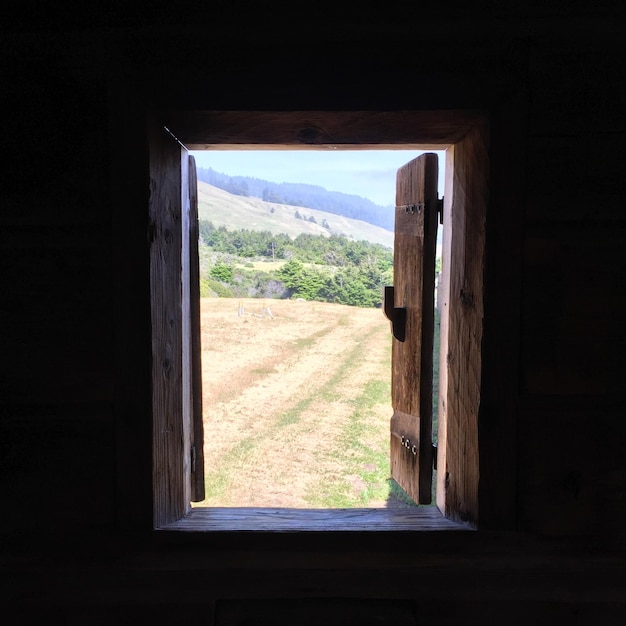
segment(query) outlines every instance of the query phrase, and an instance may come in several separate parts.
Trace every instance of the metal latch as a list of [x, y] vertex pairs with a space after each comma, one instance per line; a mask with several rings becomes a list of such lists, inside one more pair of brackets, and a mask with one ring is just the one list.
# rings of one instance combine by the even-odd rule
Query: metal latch
[[407, 310], [403, 307], [394, 307], [394, 286], [384, 286], [383, 291], [383, 309], [384, 315], [391, 321], [392, 332], [393, 336], [399, 341], [404, 342], [406, 338], [406, 330]]

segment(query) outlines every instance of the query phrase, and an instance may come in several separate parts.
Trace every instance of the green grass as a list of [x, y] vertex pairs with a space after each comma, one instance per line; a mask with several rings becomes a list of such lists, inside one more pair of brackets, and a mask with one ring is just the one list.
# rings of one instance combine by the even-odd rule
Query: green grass
[[[386, 435], [377, 446], [368, 445], [365, 441], [372, 432], [373, 428], [368, 421], [376, 407], [389, 403], [391, 394], [390, 379], [381, 380], [375, 379], [369, 381], [365, 386], [362, 393], [354, 400], [353, 411], [339, 439], [339, 445], [330, 453], [332, 457], [343, 465], [342, 475], [330, 474], [323, 476], [317, 485], [307, 495], [307, 500], [312, 507], [331, 508], [345, 508], [366, 507], [372, 502], [394, 498], [412, 506], [418, 506], [390, 475], [389, 458], [389, 439]], [[435, 358], [433, 400], [433, 433], [436, 440], [438, 385], [438, 377], [439, 329], [439, 316], [437, 312], [435, 323]], [[391, 342], [390, 340], [383, 363], [388, 367], [391, 355]], [[358, 477], [362, 487], [355, 486], [354, 476]], [[435, 498], [435, 479], [433, 478], [433, 503]]]
[[401, 501], [412, 506], [418, 506], [402, 488], [393, 478], [389, 478], [387, 482], [389, 490], [389, 495], [392, 496]]
[[[388, 415], [379, 415], [380, 406], [390, 406], [390, 377], [383, 380], [375, 378], [366, 383], [361, 393], [352, 402], [352, 411], [337, 441], [337, 445], [330, 451], [324, 453], [324, 459], [335, 461], [342, 467], [341, 474], [327, 473], [307, 494], [306, 498], [311, 507], [330, 508], [343, 508], [366, 507], [372, 502], [388, 499], [390, 493], [389, 446], [388, 425], [382, 429], [382, 438], [380, 424], [376, 424], [376, 420], [384, 419], [386, 425], [391, 414], [391, 407]], [[338, 371], [335, 377], [339, 379], [349, 373], [349, 364], [356, 358], [362, 358], [363, 346], [357, 345], [344, 363], [342, 371]], [[382, 371], [388, 369], [390, 361], [391, 339], [381, 364]]]
[[300, 350], [308, 348], [314, 345], [318, 338], [322, 337], [329, 332], [329, 329], [324, 329], [306, 337], [299, 338], [293, 342], [296, 348]]
[[313, 506], [327, 508], [350, 508], [364, 506], [375, 500], [385, 500], [389, 494], [389, 460], [388, 437], [368, 443], [369, 438], [379, 429], [374, 426], [371, 420], [374, 408], [389, 402], [390, 385], [388, 381], [380, 380], [369, 380], [362, 392], [353, 402], [353, 410], [338, 440], [338, 445], [327, 454], [342, 465], [341, 475], [333, 474], [322, 477], [313, 490], [307, 494], [307, 501]]
[[296, 405], [284, 412], [278, 417], [277, 424], [279, 428], [293, 424], [298, 423], [301, 419], [302, 414], [307, 410], [313, 401], [317, 399], [316, 396], [308, 395], [308, 396], [299, 401]]
[[250, 455], [254, 449], [258, 445], [259, 437], [246, 437], [238, 442], [223, 458], [219, 470], [208, 472], [205, 476], [205, 480], [206, 498], [215, 498], [222, 497], [231, 485], [239, 469], [244, 467], [249, 461]]

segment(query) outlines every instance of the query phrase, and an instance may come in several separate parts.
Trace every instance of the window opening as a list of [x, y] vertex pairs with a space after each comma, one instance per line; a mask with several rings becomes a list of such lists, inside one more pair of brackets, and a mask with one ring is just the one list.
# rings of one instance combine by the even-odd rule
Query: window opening
[[[416, 515], [381, 510], [361, 509], [356, 517], [370, 530], [419, 530], [478, 525], [479, 521], [479, 443], [478, 422], [481, 406], [488, 402], [482, 388], [485, 248], [487, 208], [498, 201], [489, 198], [489, 122], [484, 112], [463, 110], [393, 111], [183, 111], [163, 111], [148, 117], [150, 194], [146, 196], [149, 217], [151, 325], [152, 435], [152, 506], [154, 528], [185, 530], [263, 530], [263, 519], [268, 520], [267, 530], [277, 530], [276, 517], [263, 515], [269, 509], [249, 509], [248, 521], [233, 509], [202, 507], [190, 510], [190, 503], [203, 499], [202, 459], [201, 411], [197, 410], [200, 384], [196, 359], [199, 354], [199, 293], [189, 291], [198, 258], [193, 249], [196, 202], [195, 162], [188, 150], [272, 149], [335, 150], [337, 146], [362, 150], [439, 149], [445, 146], [446, 164], [443, 247], [440, 395], [437, 464], [437, 506], [412, 509]], [[293, 530], [355, 530], [351, 516], [337, 516], [337, 510], [323, 512], [309, 522], [286, 520], [282, 528]], [[431, 471], [426, 455], [419, 454], [419, 463], [428, 469], [420, 476], [424, 477]], [[380, 524], [362, 516], [365, 510], [375, 512]], [[407, 376], [407, 388], [426, 377]], [[420, 484], [419, 497], [429, 491]], [[421, 351], [422, 359], [429, 359], [427, 349]], [[420, 403], [429, 395], [420, 390]], [[394, 301], [393, 311], [403, 305]], [[407, 313], [407, 319], [421, 319]], [[430, 287], [422, 292], [434, 293]]]
[[[318, 508], [407, 507], [415, 505], [390, 476], [389, 445], [391, 346], [390, 325], [381, 311], [383, 286], [393, 284], [393, 220], [397, 170], [424, 150], [363, 151], [334, 152], [288, 151], [193, 151], [198, 173], [198, 189], [205, 477], [207, 498], [193, 506]], [[439, 319], [438, 278], [441, 272], [442, 226], [437, 234], [433, 358], [433, 444], [437, 443]], [[444, 196], [445, 152], [439, 150], [439, 197]], [[431, 481], [434, 504], [436, 477]]]

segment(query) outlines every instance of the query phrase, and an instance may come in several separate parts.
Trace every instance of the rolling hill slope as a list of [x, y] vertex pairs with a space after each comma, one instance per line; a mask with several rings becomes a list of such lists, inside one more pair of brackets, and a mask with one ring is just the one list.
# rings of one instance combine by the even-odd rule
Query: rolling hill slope
[[[198, 180], [199, 219], [210, 221], [216, 226], [224, 226], [230, 230], [246, 229], [253, 231], [269, 231], [273, 233], [284, 233], [294, 238], [303, 233], [327, 236], [334, 234], [341, 235], [354, 240], [363, 240], [393, 248], [393, 233], [382, 228], [365, 222], [318, 210], [262, 201], [258, 198], [235, 195]], [[294, 217], [297, 211], [304, 219]], [[321, 226], [325, 219], [328, 228]], [[309, 221], [311, 217], [316, 221]]]

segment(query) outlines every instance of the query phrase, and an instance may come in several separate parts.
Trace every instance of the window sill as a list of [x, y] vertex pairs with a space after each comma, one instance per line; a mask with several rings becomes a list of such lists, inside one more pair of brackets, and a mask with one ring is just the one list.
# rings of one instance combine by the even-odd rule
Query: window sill
[[332, 532], [369, 531], [373, 532], [440, 531], [466, 531], [474, 529], [466, 524], [452, 521], [444, 517], [435, 506], [401, 509], [376, 508], [346, 509], [299, 509], [277, 508], [193, 508], [185, 518], [161, 527], [161, 530], [196, 532], [234, 532], [243, 531], [278, 533], [303, 532]]

